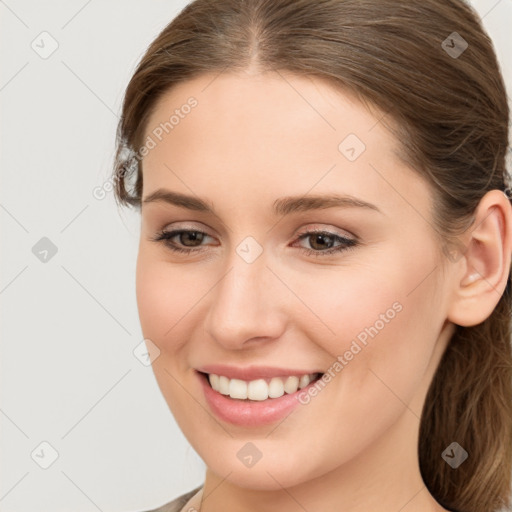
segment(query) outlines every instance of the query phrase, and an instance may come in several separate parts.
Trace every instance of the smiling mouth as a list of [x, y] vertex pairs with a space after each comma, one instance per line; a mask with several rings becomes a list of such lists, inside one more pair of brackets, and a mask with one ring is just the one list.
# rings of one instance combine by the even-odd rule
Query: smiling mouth
[[210, 387], [215, 391], [232, 399], [250, 402], [264, 401], [270, 399], [276, 399], [288, 394], [292, 394], [319, 380], [323, 375], [323, 373], [314, 373], [302, 375], [277, 377], [247, 381], [239, 379], [232, 379], [221, 375], [198, 372], [207, 382]]

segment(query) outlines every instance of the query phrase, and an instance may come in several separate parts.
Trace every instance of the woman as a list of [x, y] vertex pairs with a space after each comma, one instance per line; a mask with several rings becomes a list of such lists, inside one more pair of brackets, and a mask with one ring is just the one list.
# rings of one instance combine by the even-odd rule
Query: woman
[[509, 112], [504, 85], [492, 44], [471, 7], [457, 0], [195, 0], [168, 25], [148, 48], [127, 88], [119, 130], [115, 175], [117, 202], [139, 208], [142, 220], [136, 283], [139, 314], [157, 382], [180, 428], [207, 466], [204, 485], [157, 509], [161, 511], [427, 511], [492, 512], [510, 504], [512, 413], [512, 359], [510, 342], [512, 219], [506, 164]]

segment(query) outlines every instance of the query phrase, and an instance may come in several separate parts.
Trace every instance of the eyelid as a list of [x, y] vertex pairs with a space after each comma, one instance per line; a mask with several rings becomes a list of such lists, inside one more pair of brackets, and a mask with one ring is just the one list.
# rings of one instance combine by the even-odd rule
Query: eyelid
[[335, 226], [316, 223], [318, 224], [308, 225], [305, 227], [301, 227], [293, 236], [300, 236], [303, 234], [314, 232], [326, 232], [332, 235], [337, 235], [343, 238], [349, 238], [353, 239], [357, 241], [358, 237], [349, 231], [345, 229], [341, 230]]
[[211, 237], [214, 237], [207, 230], [204, 226], [199, 226], [187, 224], [171, 224], [167, 223], [160, 229], [157, 231], [182, 231], [180, 230], [189, 231], [194, 231], [203, 233]]

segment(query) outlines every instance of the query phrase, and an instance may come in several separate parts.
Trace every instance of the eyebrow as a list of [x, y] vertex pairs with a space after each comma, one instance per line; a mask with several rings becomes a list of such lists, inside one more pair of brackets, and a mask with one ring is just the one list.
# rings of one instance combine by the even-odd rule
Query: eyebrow
[[[349, 207], [370, 209], [382, 213], [380, 209], [375, 205], [349, 195], [343, 195], [332, 194], [326, 195], [288, 196], [277, 199], [273, 204], [272, 211], [275, 215], [280, 215], [285, 216], [293, 213], [337, 207], [347, 208]], [[164, 189], [158, 189], [142, 200], [144, 204], [155, 202], [163, 202], [186, 209], [208, 213], [216, 215], [214, 207], [205, 200], [201, 198], [180, 193]]]

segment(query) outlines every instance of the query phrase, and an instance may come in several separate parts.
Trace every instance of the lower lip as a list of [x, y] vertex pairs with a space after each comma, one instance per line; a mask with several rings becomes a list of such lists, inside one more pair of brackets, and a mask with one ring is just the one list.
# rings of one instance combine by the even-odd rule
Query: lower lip
[[220, 419], [233, 424], [246, 427], [266, 425], [276, 422], [290, 414], [299, 404], [298, 398], [298, 394], [305, 391], [317, 382], [317, 380], [291, 394], [285, 394], [281, 397], [268, 399], [264, 401], [253, 401], [233, 399], [214, 390], [210, 385], [208, 381], [208, 377], [204, 374], [196, 372], [199, 378], [204, 391], [205, 397], [211, 409]]

